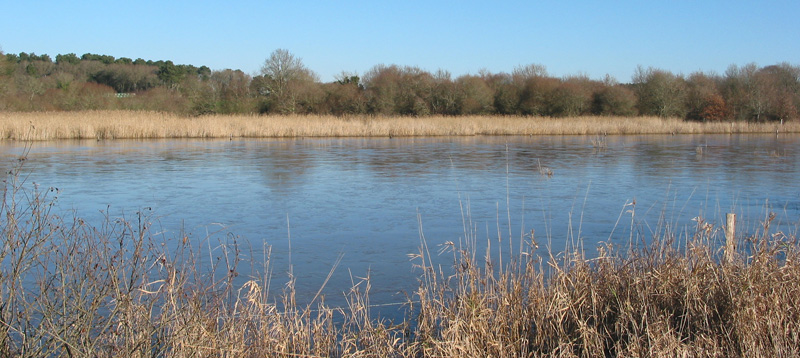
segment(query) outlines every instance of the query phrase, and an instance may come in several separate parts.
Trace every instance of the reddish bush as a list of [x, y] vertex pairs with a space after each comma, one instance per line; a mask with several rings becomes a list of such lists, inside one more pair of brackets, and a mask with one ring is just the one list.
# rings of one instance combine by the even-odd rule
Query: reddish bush
[[728, 113], [726, 105], [724, 100], [720, 94], [714, 94], [707, 97], [706, 98], [702, 107], [699, 114], [700, 119], [707, 121], [720, 121], [725, 119], [728, 117]]

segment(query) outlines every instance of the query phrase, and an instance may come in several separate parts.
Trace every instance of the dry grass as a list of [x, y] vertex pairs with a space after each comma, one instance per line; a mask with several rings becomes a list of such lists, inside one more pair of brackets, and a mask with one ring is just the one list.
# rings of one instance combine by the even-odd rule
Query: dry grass
[[797, 237], [769, 231], [770, 218], [764, 222], [763, 232], [747, 237], [732, 263], [723, 263], [718, 241], [719, 228], [700, 220], [678, 246], [676, 237], [668, 234], [638, 248], [618, 250], [605, 245], [595, 259], [588, 259], [580, 251], [566, 252], [560, 258], [547, 253], [541, 258], [535, 254], [535, 240], [528, 241], [529, 250], [516, 257], [504, 270], [476, 260], [472, 249], [455, 249], [456, 274], [449, 277], [455, 284], [428, 283], [420, 289], [422, 312], [418, 339], [424, 341], [424, 354], [434, 356], [676, 357], [757, 357], [798, 356], [800, 350], [800, 267]]
[[66, 220], [53, 211], [52, 190], [27, 189], [14, 172], [6, 182], [0, 214], [0, 356], [29, 357], [53, 356], [142, 357], [236, 356], [325, 357], [332, 356], [409, 357], [497, 357], [550, 356], [566, 357], [695, 356], [783, 357], [800, 355], [800, 246], [795, 236], [770, 229], [771, 216], [765, 219], [761, 231], [740, 240], [740, 248], [732, 262], [722, 261], [718, 241], [722, 230], [699, 219], [679, 237], [668, 232], [650, 242], [619, 249], [603, 245], [597, 258], [587, 259], [580, 250], [558, 254], [540, 252], [533, 232], [516, 242], [505, 242], [516, 254], [504, 257], [496, 252], [478, 257], [477, 233], [468, 229], [458, 243], [449, 242], [442, 246], [453, 258], [453, 268], [447, 271], [434, 264], [424, 236], [413, 263], [421, 270], [419, 287], [410, 301], [414, 313], [397, 325], [369, 317], [369, 278], [354, 284], [347, 297], [348, 307], [332, 308], [320, 302], [308, 307], [294, 302], [294, 282], [290, 279], [278, 303], [266, 294], [269, 281], [257, 273], [242, 287], [234, 287], [233, 277], [238, 274], [235, 242], [219, 246], [213, 255], [222, 257], [214, 268], [201, 268], [200, 257], [209, 257], [187, 239], [163, 239], [152, 233], [146, 216], [138, 216], [132, 221], [108, 218], [100, 227], [91, 227], [79, 219]]
[[790, 122], [783, 125], [775, 123], [722, 122], [703, 123], [653, 117], [592, 117], [558, 118], [486, 116], [441, 117], [378, 117], [364, 116], [346, 117], [324, 116], [283, 116], [225, 115], [186, 117], [168, 113], [125, 111], [86, 111], [82, 112], [0, 112], [0, 139], [23, 140], [80, 139], [208, 138], [263, 137], [428, 136], [515, 135], [686, 134], [717, 133], [796, 133], [800, 132], [800, 122]]

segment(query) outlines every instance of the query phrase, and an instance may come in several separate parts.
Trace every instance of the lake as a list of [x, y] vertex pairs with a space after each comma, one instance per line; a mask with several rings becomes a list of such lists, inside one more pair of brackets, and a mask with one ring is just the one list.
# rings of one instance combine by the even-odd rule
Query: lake
[[[683, 233], [698, 217], [721, 226], [728, 211], [739, 214], [741, 235], [754, 232], [768, 212], [775, 212], [786, 230], [795, 230], [800, 214], [800, 135], [655, 135], [592, 137], [585, 136], [385, 138], [64, 141], [31, 143], [0, 142], [6, 170], [27, 150], [26, 185], [59, 188], [58, 210], [75, 213], [90, 222], [99, 223], [103, 216], [134, 218], [137, 212], [145, 212], [168, 243], [179, 241], [185, 232], [198, 247], [219, 251], [219, 244], [236, 241], [246, 262], [240, 267], [242, 283], [253, 272], [248, 263], [263, 261], [265, 246], [271, 247], [272, 289], [278, 292], [292, 270], [297, 280], [299, 302], [312, 298], [340, 257], [341, 261], [323, 292], [329, 305], [344, 305], [342, 295], [358, 277], [371, 277], [373, 304], [400, 303], [417, 285], [418, 271], [413, 270], [408, 255], [418, 252], [422, 234], [434, 256], [444, 242], [464, 240], [465, 232], [477, 235], [479, 246], [518, 251], [520, 239], [533, 230], [543, 256], [548, 247], [557, 253], [572, 245], [582, 245], [590, 257], [599, 243], [627, 245], [631, 237], [649, 238], [668, 227]], [[437, 259], [446, 269], [448, 253]]]

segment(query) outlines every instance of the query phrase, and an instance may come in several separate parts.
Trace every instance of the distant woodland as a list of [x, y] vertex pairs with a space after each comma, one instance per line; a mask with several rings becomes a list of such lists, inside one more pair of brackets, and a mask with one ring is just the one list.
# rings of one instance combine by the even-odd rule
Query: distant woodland
[[297, 57], [285, 50], [278, 49], [267, 58], [258, 74], [250, 75], [238, 70], [212, 70], [205, 66], [175, 64], [171, 61], [157, 61], [92, 54], [60, 54], [54, 57], [30, 53], [8, 54], [0, 53], [0, 111], [65, 111], [111, 109], [161, 111], [190, 115], [251, 113], [414, 116], [439, 115], [510, 115], [564, 117], [594, 115], [675, 117], [698, 121], [774, 121], [797, 120], [800, 107], [800, 66], [783, 63], [762, 67], [752, 64], [742, 66], [732, 65], [723, 74], [696, 72], [688, 75], [675, 74], [665, 69], [638, 67], [630, 83], [622, 83], [608, 76], [602, 80], [591, 79], [584, 75], [551, 77], [544, 66], [536, 64], [516, 67], [511, 73], [492, 73], [487, 71], [455, 77], [445, 70], [429, 72], [413, 66], [377, 65], [363, 74], [343, 73], [334, 81], [325, 83]]

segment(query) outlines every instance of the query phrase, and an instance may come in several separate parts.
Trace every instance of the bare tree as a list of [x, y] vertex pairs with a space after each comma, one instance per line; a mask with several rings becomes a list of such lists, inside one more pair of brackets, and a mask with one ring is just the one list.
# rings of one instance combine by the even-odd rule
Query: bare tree
[[296, 57], [287, 50], [283, 49], [277, 49], [271, 53], [270, 57], [266, 59], [260, 71], [264, 79], [258, 82], [265, 88], [259, 88], [258, 92], [267, 95], [272, 106], [280, 112], [285, 113], [292, 113], [296, 112], [297, 103], [303, 89], [309, 87], [305, 85], [316, 81], [316, 77], [313, 72], [306, 68], [301, 58]]
[[548, 76], [547, 71], [545, 66], [540, 64], [530, 64], [528, 65], [515, 67], [512, 73], [512, 77], [514, 81], [523, 82], [533, 78], [542, 78]]
[[686, 113], [685, 105], [686, 93], [686, 89], [685, 80], [680, 76], [675, 75], [668, 71], [652, 68], [652, 67], [645, 69], [641, 66], [638, 66], [633, 76], [633, 85], [638, 98], [638, 106], [640, 114], [645, 115], [656, 115], [662, 117], [684, 117]]
[[493, 104], [494, 98], [494, 91], [486, 82], [484, 77], [478, 76], [465, 75], [460, 77], [456, 81], [456, 89], [458, 93], [457, 99], [460, 114], [487, 114], [495, 112]]

